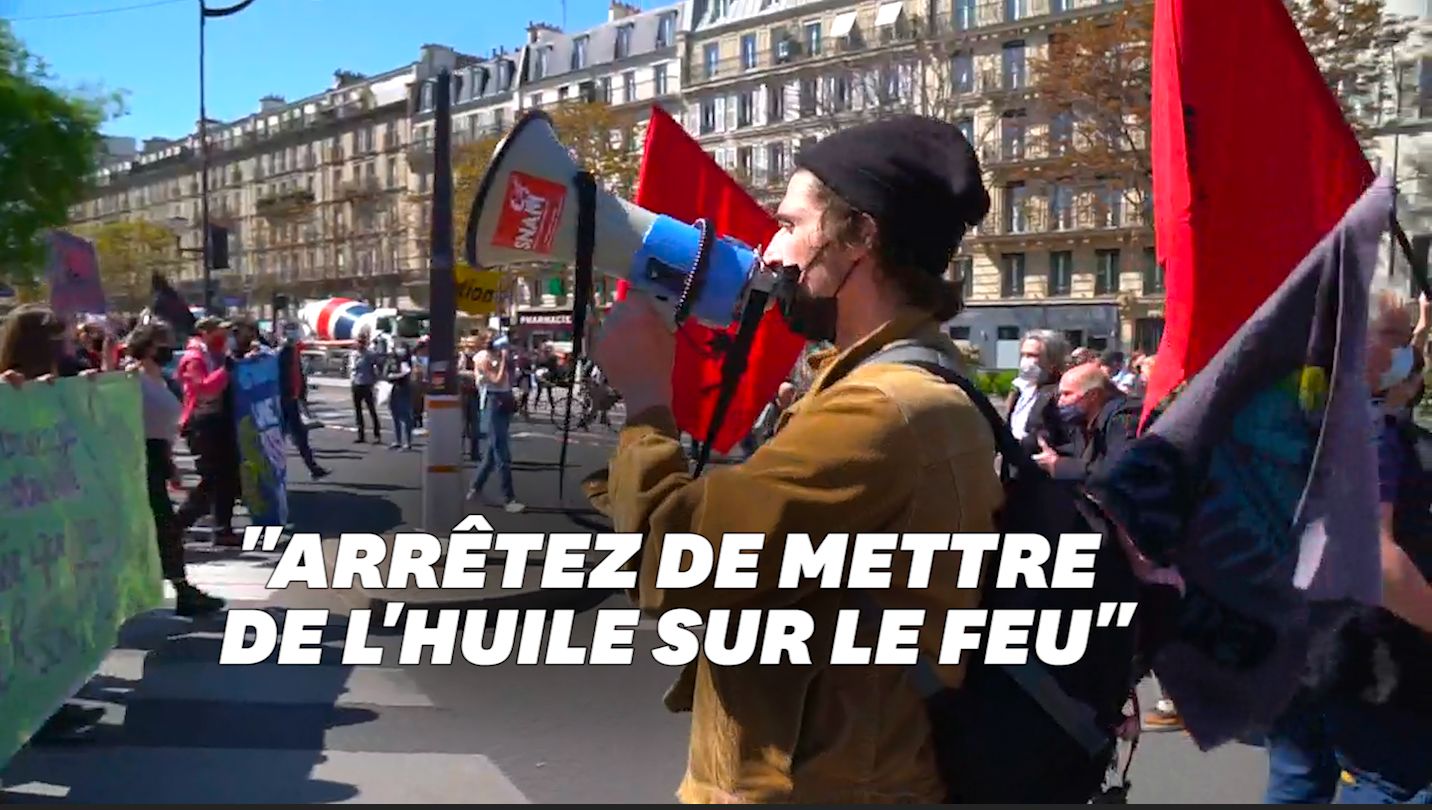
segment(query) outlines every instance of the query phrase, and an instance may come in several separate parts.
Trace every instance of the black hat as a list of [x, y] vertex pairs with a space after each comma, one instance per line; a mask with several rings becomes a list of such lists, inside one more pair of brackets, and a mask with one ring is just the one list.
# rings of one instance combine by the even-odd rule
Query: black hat
[[991, 208], [975, 150], [960, 130], [952, 124], [921, 116], [901, 115], [839, 131], [802, 150], [794, 160], [797, 167], [812, 172], [822, 183], [852, 207], [871, 216], [880, 227], [884, 241], [902, 246], [913, 264], [937, 274], [943, 274], [967, 229], [981, 222]]

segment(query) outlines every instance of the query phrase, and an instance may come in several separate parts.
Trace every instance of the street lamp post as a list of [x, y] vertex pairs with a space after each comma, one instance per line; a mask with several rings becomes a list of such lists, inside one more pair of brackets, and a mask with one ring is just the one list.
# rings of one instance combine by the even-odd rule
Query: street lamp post
[[217, 314], [214, 304], [212, 277], [213, 252], [209, 205], [210, 148], [207, 129], [208, 119], [206, 107], [206, 22], [208, 18], [226, 17], [240, 12], [252, 4], [255, 0], [242, 0], [234, 5], [217, 9], [207, 7], [204, 0], [198, 0], [199, 10], [199, 132], [201, 163], [201, 192], [200, 196], [202, 275], [205, 313], [212, 315]]

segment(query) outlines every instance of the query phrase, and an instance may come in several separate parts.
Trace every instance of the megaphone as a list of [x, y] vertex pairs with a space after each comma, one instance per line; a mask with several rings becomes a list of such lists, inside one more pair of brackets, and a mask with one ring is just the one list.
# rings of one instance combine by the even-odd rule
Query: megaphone
[[[717, 238], [705, 222], [690, 224], [646, 210], [597, 188], [594, 208], [595, 236], [591, 259], [594, 271], [624, 280], [657, 301], [674, 323], [689, 317], [721, 330], [740, 320], [752, 291], [771, 292], [779, 275], [766, 270], [756, 250], [732, 238]], [[466, 259], [474, 267], [541, 262], [567, 263], [576, 261], [579, 199], [575, 180], [580, 170], [568, 149], [559, 142], [549, 116], [539, 110], [526, 113], [500, 142], [476, 193], [466, 232]]]

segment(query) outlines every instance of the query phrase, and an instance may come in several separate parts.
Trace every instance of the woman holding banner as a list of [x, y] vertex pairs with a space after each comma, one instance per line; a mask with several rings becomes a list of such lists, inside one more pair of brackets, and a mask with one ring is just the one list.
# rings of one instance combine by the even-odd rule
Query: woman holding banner
[[176, 518], [166, 485], [174, 471], [172, 445], [177, 432], [183, 404], [172, 394], [162, 369], [173, 357], [175, 350], [170, 330], [164, 324], [152, 322], [139, 327], [130, 337], [127, 349], [132, 359], [130, 370], [139, 372], [142, 395], [145, 436], [148, 495], [155, 522], [163, 576], [173, 584], [176, 595], [176, 614], [182, 616], [204, 615], [223, 609], [225, 602], [198, 589], [187, 581], [184, 562], [183, 531]]

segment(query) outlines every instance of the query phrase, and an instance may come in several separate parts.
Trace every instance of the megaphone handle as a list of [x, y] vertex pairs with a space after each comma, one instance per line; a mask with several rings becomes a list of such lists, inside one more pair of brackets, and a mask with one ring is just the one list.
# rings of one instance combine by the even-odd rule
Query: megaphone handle
[[568, 383], [568, 393], [563, 424], [563, 437], [559, 458], [559, 502], [564, 496], [566, 463], [569, 443], [573, 400], [572, 395], [584, 347], [583, 335], [586, 316], [593, 286], [593, 261], [595, 245], [596, 193], [596, 180], [590, 172], [578, 171], [574, 178], [578, 204], [574, 269], [576, 294], [573, 303], [573, 374]]
[[748, 296], [743, 309], [736, 336], [723, 357], [720, 386], [717, 401], [707, 428], [706, 437], [700, 449], [694, 476], [699, 478], [709, 461], [711, 450], [745, 371], [755, 335], [764, 316], [770, 292], [754, 287]]

